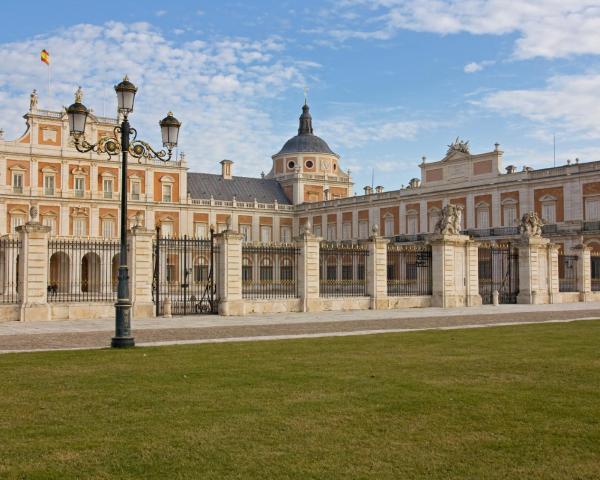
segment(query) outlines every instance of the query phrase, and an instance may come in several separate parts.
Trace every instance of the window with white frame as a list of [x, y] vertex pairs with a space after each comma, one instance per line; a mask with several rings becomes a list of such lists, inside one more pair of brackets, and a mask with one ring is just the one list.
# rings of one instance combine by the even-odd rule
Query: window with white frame
[[115, 235], [115, 222], [113, 218], [107, 217], [108, 218], [103, 218], [101, 223], [102, 235], [105, 238], [113, 238]]
[[243, 237], [243, 241], [248, 242], [252, 241], [252, 225], [250, 224], [241, 224], [239, 225], [240, 233]]
[[290, 226], [281, 226], [280, 229], [280, 241], [286, 243], [291, 242], [292, 234], [292, 230]]
[[260, 232], [261, 242], [266, 243], [271, 242], [272, 240], [272, 227], [269, 225], [261, 225], [260, 230]]
[[169, 220], [165, 220], [160, 223], [160, 227], [161, 237], [169, 237], [173, 236], [173, 222]]
[[201, 222], [195, 222], [194, 227], [194, 233], [195, 237], [200, 239], [204, 239], [208, 238], [208, 227], [207, 223]]
[[82, 237], [87, 235], [87, 218], [85, 217], [74, 217], [73, 220], [73, 235]]
[[417, 212], [412, 211], [408, 211], [410, 212], [407, 212], [407, 234], [410, 235], [414, 235], [418, 233], [418, 216]]
[[541, 213], [542, 219], [545, 224], [556, 224], [556, 199], [551, 196], [544, 196], [541, 200]]
[[593, 221], [600, 220], [600, 197], [585, 198], [585, 221]]
[[350, 222], [344, 222], [342, 225], [342, 239], [345, 240], [350, 240], [352, 237], [352, 223]]
[[476, 206], [477, 224], [477, 229], [483, 229], [490, 228], [489, 205], [484, 203], [483, 203]]
[[24, 177], [24, 173], [21, 171], [13, 171], [12, 174], [12, 179], [13, 193], [23, 193]]
[[85, 177], [77, 176], [75, 177], [74, 178], [74, 193], [76, 197], [80, 197], [80, 198], [84, 196], [85, 188]]
[[114, 179], [111, 177], [104, 177], [103, 180], [103, 194], [104, 198], [108, 199], [112, 198], [114, 189]]
[[172, 184], [168, 183], [163, 183], [162, 186], [162, 201], [165, 202], [172, 202]]
[[19, 226], [24, 225], [26, 217], [26, 213], [19, 211], [13, 211], [15, 212], [11, 212], [10, 216], [11, 222], [11, 230], [12, 232], [16, 232], [16, 228]]
[[359, 237], [360, 239], [364, 239], [368, 238], [369, 223], [368, 220], [360, 220], [358, 223]]
[[511, 227], [517, 225], [517, 205], [514, 200], [510, 200], [503, 203], [502, 207], [503, 213], [503, 226], [507, 227]]
[[330, 241], [335, 241], [337, 234], [336, 236], [337, 225], [333, 223], [328, 223], [327, 226], [327, 240]]
[[393, 215], [392, 215], [388, 213], [384, 217], [384, 236], [389, 237], [394, 235], [394, 220]]
[[321, 237], [322, 235], [322, 229], [320, 224], [318, 225], [314, 225], [313, 228], [313, 232], [315, 236]]
[[436, 208], [429, 210], [429, 219], [428, 232], [430, 232], [431, 233], [435, 231], [435, 228], [439, 220], [440, 216], [440, 210]]
[[50, 228], [49, 234], [51, 235], [55, 235], [57, 234], [56, 221], [56, 217], [53, 215], [46, 215], [42, 216], [42, 224], [45, 226]]
[[44, 173], [46, 174], [43, 174], [44, 196], [45, 195], [51, 196], [55, 194], [55, 174], [53, 173]]
[[130, 179], [130, 191], [131, 199], [134, 200], [138, 200], [140, 199], [141, 189], [141, 182], [138, 177], [137, 179], [136, 177]]

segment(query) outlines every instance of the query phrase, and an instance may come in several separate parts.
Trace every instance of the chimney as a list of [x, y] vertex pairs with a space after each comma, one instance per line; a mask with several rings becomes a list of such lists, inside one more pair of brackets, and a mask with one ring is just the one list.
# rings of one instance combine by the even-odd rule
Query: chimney
[[379, 194], [379, 193], [383, 193], [384, 187], [382, 186], [376, 186], [375, 188], [375, 192]]
[[517, 167], [513, 165], [508, 165], [510, 166], [505, 167], [507, 174], [511, 174], [516, 173], [517, 169]]
[[223, 179], [227, 180], [231, 180], [232, 178], [232, 165], [234, 162], [230, 160], [225, 159], [220, 162], [222, 166], [222, 175]]
[[365, 195], [371, 195], [372, 193], [372, 187], [370, 186], [365, 186], [364, 189]]

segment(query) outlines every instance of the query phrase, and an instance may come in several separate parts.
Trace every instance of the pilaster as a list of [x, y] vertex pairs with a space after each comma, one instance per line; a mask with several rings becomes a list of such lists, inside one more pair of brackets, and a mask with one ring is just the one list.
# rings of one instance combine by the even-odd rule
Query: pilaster
[[21, 297], [20, 321], [27, 321], [50, 320], [50, 310], [47, 300], [48, 260], [48, 237], [50, 228], [37, 222], [30, 222], [16, 228], [21, 242], [21, 250], [18, 261], [18, 266], [20, 274], [19, 283], [19, 290]]
[[131, 229], [128, 236], [130, 256], [129, 274], [130, 280], [130, 291], [132, 306], [132, 317], [150, 317], [154, 316], [155, 312], [152, 296], [152, 287], [153, 271], [152, 254], [154, 231], [138, 226]]
[[319, 298], [320, 288], [320, 273], [319, 269], [320, 265], [320, 244], [321, 238], [316, 236], [309, 231], [311, 225], [306, 225], [305, 230], [296, 240], [296, 244], [300, 250], [298, 264], [298, 289], [299, 295], [302, 301], [302, 311], [318, 311], [320, 308]]
[[388, 309], [387, 292], [387, 245], [390, 241], [374, 233], [367, 242], [368, 252], [366, 273], [367, 289], [367, 293], [370, 297], [371, 301], [370, 306], [371, 309]]
[[219, 300], [219, 306], [218, 310], [220, 315], [239, 315], [243, 314], [242, 284], [242, 235], [229, 229], [219, 234], [215, 235], [216, 242], [218, 250], [217, 261], [218, 274], [216, 279], [217, 283], [217, 296]]
[[558, 293], [558, 257], [556, 257], [556, 277], [553, 276], [552, 260], [549, 248], [549, 240], [541, 237], [526, 237], [521, 239], [517, 246], [519, 254], [519, 293], [517, 297], [517, 303], [522, 304], [541, 304], [552, 303], [553, 281], [556, 280], [556, 293]]
[[585, 245], [581, 244], [573, 248], [578, 255], [577, 268], [577, 276], [578, 290], [580, 294], [580, 301], [584, 302], [591, 301], [591, 248]]

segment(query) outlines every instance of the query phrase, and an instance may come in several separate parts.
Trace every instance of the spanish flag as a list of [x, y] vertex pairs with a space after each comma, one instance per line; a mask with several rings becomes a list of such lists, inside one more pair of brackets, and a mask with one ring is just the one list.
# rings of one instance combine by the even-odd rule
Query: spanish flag
[[41, 52], [40, 57], [41, 61], [45, 63], [49, 66], [50, 64], [50, 56], [49, 52], [45, 49], [44, 48]]

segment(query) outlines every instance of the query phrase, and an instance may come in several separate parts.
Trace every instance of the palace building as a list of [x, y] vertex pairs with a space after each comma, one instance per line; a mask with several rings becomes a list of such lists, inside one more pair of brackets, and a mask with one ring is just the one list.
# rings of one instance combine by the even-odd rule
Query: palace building
[[[581, 163], [577, 160], [555, 168], [539, 169], [502, 165], [502, 152], [497, 143], [491, 152], [471, 154], [467, 143], [457, 141], [451, 145], [445, 158], [434, 162], [421, 161], [421, 179], [412, 179], [406, 187], [388, 191], [380, 187], [365, 187], [363, 195], [355, 195], [350, 173], [343, 168], [343, 160], [314, 132], [309, 106], [305, 104], [300, 115], [298, 133], [273, 155], [271, 172], [258, 178], [236, 176], [234, 161], [221, 160], [221, 174], [189, 172], [185, 155], [167, 163], [145, 160], [131, 165], [128, 174], [130, 224], [153, 229], [160, 226], [162, 235], [173, 237], [191, 236], [207, 238], [211, 227], [219, 233], [229, 225], [249, 242], [289, 242], [309, 223], [314, 234], [330, 241], [366, 239], [375, 225], [383, 236], [409, 240], [433, 231], [444, 205], [453, 204], [463, 206], [462, 228], [474, 238], [505, 239], [517, 234], [519, 217], [526, 212], [535, 211], [545, 221], [544, 234], [566, 251], [583, 242], [600, 251], [600, 162]], [[83, 155], [75, 149], [70, 138], [66, 113], [38, 109], [36, 100], [25, 115], [26, 132], [15, 140], [0, 139], [0, 235], [10, 234], [27, 221], [30, 206], [38, 206], [41, 223], [51, 228], [51, 237], [118, 238], [119, 214], [120, 158], [90, 152]], [[91, 142], [111, 134], [118, 120], [90, 114], [85, 137]]]

